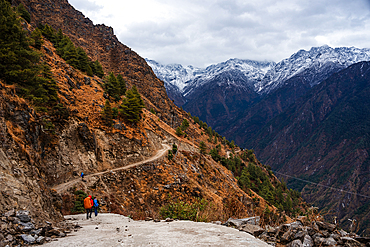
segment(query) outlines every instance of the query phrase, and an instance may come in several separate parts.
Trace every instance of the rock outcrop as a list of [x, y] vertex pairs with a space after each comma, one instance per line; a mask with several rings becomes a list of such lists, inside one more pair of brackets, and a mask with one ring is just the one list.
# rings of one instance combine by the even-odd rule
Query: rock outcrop
[[78, 225], [66, 224], [60, 224], [60, 227], [54, 227], [52, 223], [47, 221], [40, 223], [35, 223], [35, 222], [30, 215], [30, 212], [26, 210], [21, 210], [17, 211], [13, 209], [4, 213], [1, 218], [0, 223], [0, 246], [20, 246], [38, 244], [42, 244], [51, 241], [56, 238], [64, 237], [74, 229], [78, 228]]
[[[273, 246], [304, 247], [333, 246], [361, 247], [370, 246], [370, 238], [361, 237], [356, 234], [347, 232], [338, 228], [337, 226], [326, 222], [318, 221], [309, 221], [306, 217], [300, 216], [297, 221], [275, 227], [271, 227], [266, 225], [264, 229], [259, 226], [253, 222], [257, 222], [256, 218], [240, 219], [230, 219], [224, 224], [249, 233]], [[252, 220], [253, 224], [249, 224]]]

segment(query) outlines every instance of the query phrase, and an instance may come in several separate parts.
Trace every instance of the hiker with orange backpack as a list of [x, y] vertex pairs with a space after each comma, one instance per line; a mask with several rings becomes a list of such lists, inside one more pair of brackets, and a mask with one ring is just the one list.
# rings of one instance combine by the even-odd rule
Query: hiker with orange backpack
[[87, 215], [87, 219], [91, 218], [92, 210], [93, 203], [92, 196], [90, 195], [84, 199], [84, 208], [86, 209]]

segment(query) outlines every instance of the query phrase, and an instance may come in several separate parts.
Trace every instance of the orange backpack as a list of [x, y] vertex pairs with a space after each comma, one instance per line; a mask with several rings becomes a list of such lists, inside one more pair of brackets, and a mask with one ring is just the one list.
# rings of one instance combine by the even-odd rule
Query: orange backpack
[[92, 208], [91, 201], [90, 197], [86, 197], [84, 200], [84, 207], [85, 209], [89, 209]]

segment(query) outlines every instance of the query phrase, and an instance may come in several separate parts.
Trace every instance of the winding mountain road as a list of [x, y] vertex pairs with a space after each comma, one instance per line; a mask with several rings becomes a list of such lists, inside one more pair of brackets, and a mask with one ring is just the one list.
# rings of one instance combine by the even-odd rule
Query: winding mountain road
[[[92, 177], [94, 176], [98, 176], [106, 173], [111, 172], [122, 170], [126, 170], [149, 162], [152, 162], [163, 157], [166, 153], [167, 151], [171, 149], [171, 147], [170, 146], [166, 144], [162, 144], [163, 148], [157, 151], [157, 153], [153, 156], [149, 158], [129, 165], [122, 167], [111, 169], [102, 172], [92, 173], [94, 174], [85, 175], [84, 179], [87, 180]], [[79, 182], [81, 182], [81, 178], [78, 178], [58, 185], [52, 188], [53, 189], [60, 193], [66, 190], [75, 184]]]

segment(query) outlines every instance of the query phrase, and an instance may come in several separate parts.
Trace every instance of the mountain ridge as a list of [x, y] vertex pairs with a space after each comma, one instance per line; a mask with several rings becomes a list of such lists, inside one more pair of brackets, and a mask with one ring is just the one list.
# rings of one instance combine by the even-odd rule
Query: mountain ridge
[[[358, 221], [357, 230], [369, 234], [369, 221], [370, 213], [367, 207], [369, 194], [367, 189], [369, 185], [369, 179], [366, 175], [369, 170], [370, 139], [368, 134], [370, 102], [368, 96], [370, 92], [370, 62], [360, 62], [332, 75], [330, 78], [315, 86], [312, 90], [266, 124], [255, 137], [253, 145], [261, 160], [279, 172], [302, 179], [326, 185], [326, 187], [319, 187], [312, 189], [310, 184], [287, 178], [289, 186], [302, 191], [304, 199], [314, 203], [328, 212], [327, 217], [337, 216], [341, 225], [349, 227], [348, 218], [354, 218]], [[340, 190], [330, 190], [331, 186]], [[359, 195], [366, 195], [366, 199]]]
[[[370, 48], [342, 47], [333, 48], [326, 45], [318, 47], [313, 47], [308, 51], [302, 49], [283, 60], [277, 63], [270, 61], [258, 61], [246, 59], [240, 59], [234, 58], [217, 64], [213, 64], [204, 68], [198, 68], [190, 65], [185, 67], [180, 64], [172, 64], [164, 65], [150, 59], [145, 59], [152, 68], [155, 74], [163, 81], [177, 87], [181, 93], [186, 95], [190, 89], [186, 89], [186, 87], [197, 87], [196, 83], [190, 82], [202, 76], [205, 80], [211, 78], [227, 70], [239, 70], [253, 82], [254, 90], [260, 94], [267, 94], [279, 87], [281, 83], [301, 73], [306, 69], [313, 67], [317, 70], [327, 70], [330, 65], [324, 66], [328, 61], [340, 67], [336, 72], [357, 62], [370, 60]], [[311, 87], [322, 81], [322, 78], [314, 78], [310, 83]], [[184, 73], [180, 72], [187, 71]]]
[[[187, 86], [183, 86], [183, 91], [176, 90], [176, 86], [167, 81], [165, 85], [170, 97], [176, 96], [175, 103], [194, 115], [199, 116], [201, 120], [206, 121], [217, 131], [231, 140], [235, 140], [237, 144], [251, 148], [250, 144], [259, 128], [285, 109], [289, 105], [308, 92], [313, 87], [337, 72], [356, 62], [370, 59], [370, 49], [364, 48], [346, 47], [332, 48], [326, 45], [319, 47], [313, 47], [309, 51], [301, 50], [278, 63], [271, 62], [266, 68], [271, 68], [265, 71], [257, 66], [252, 69], [242, 71], [243, 66], [238, 66], [238, 62], [247, 64], [243, 61], [249, 61], [249, 65], [254, 64], [250, 60], [232, 59], [219, 64], [208, 66], [208, 70], [204, 69], [205, 74], [201, 74], [192, 81], [187, 81]], [[267, 64], [270, 62], [253, 62], [256, 64], [263, 63]], [[159, 78], [166, 81], [162, 74]], [[217, 73], [217, 78], [211, 76]], [[233, 112], [229, 109], [237, 108]], [[235, 66], [229, 66], [232, 62]], [[207, 89], [206, 96], [204, 93]]]

